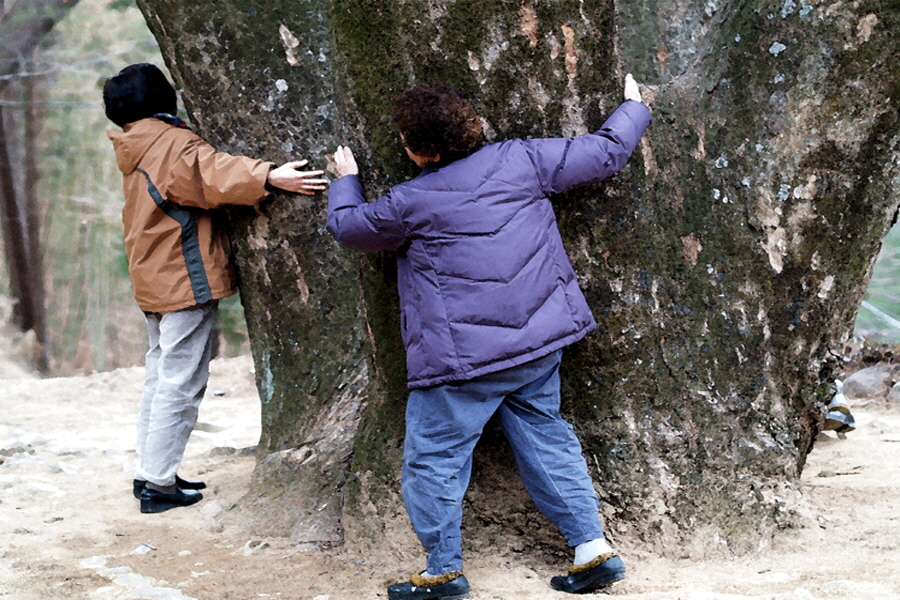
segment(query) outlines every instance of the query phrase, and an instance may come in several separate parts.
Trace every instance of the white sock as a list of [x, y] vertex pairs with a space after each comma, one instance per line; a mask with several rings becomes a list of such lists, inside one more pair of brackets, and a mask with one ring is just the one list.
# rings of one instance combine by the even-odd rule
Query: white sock
[[613, 548], [610, 546], [605, 538], [599, 538], [577, 545], [575, 551], [574, 565], [581, 565], [589, 562], [601, 554], [614, 552]]

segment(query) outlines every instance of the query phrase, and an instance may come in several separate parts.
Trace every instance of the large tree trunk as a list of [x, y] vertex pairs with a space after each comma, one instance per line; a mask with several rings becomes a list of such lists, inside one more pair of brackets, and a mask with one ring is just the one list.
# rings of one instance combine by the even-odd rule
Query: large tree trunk
[[[578, 134], [597, 127], [620, 100], [622, 79], [629, 70], [643, 83], [656, 119], [628, 168], [608, 182], [554, 199], [567, 247], [600, 326], [598, 332], [568, 350], [564, 362], [564, 408], [582, 438], [612, 532], [642, 537], [655, 546], [688, 536], [724, 540], [737, 552], [791, 519], [792, 491], [820, 424], [823, 407], [875, 257], [896, 212], [900, 5], [872, 0], [847, 3], [717, 0], [478, 1], [317, 0], [247, 4], [228, 1], [185, 3], [139, 0], [200, 133], [224, 150], [279, 160], [306, 156], [318, 167], [337, 143], [350, 143], [361, 159], [371, 196], [414, 174], [388, 121], [391, 97], [416, 82], [443, 78], [470, 97], [485, 119], [490, 139]], [[392, 255], [363, 256], [337, 247], [324, 230], [325, 199], [279, 197], [257, 210], [231, 214], [263, 410], [263, 433], [254, 488], [244, 506], [274, 533], [290, 534], [298, 541], [329, 543], [378, 536], [400, 544], [409, 539], [397, 492], [405, 389]], [[499, 436], [491, 429], [481, 447], [467, 508], [467, 537], [475, 547], [479, 535], [524, 534], [528, 543], [559, 544], [545, 522], [533, 516]]]

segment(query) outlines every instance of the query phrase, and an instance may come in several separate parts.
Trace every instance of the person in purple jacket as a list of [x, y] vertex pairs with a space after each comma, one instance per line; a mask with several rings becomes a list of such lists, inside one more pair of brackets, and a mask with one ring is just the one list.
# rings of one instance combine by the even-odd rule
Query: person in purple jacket
[[631, 74], [625, 78], [625, 100], [596, 133], [571, 138], [515, 140], [485, 145], [480, 118], [470, 103], [446, 83], [423, 84], [401, 94], [394, 102], [393, 119], [409, 157], [423, 170], [419, 176], [393, 187], [375, 202], [367, 203], [352, 151], [340, 145], [334, 155], [336, 180], [330, 187], [327, 229], [343, 246], [366, 251], [397, 250], [402, 334], [406, 350], [409, 389], [401, 489], [411, 523], [427, 553], [426, 569], [387, 589], [390, 600], [458, 599], [468, 597], [469, 584], [462, 572], [461, 522], [463, 497], [470, 479], [473, 450], [487, 421], [495, 414], [508, 440], [525, 486], [537, 506], [559, 529], [576, 554], [567, 575], [551, 578], [552, 588], [578, 594], [624, 578], [625, 566], [606, 540], [598, 513], [599, 502], [572, 426], [559, 415], [560, 395], [559, 367], [562, 349], [590, 333], [596, 326], [562, 243], [549, 197], [581, 185], [598, 182], [622, 169], [652, 119]]

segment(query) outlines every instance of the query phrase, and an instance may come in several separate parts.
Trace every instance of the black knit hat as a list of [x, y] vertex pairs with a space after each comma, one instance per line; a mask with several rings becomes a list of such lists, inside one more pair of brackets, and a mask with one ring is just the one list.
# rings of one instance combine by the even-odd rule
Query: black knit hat
[[150, 63], [140, 63], [126, 67], [114, 76], [106, 80], [103, 89], [103, 96], [106, 116], [114, 123], [120, 126], [153, 116], [158, 113], [167, 113], [174, 114], [177, 110], [177, 96], [173, 87], [159, 68]]

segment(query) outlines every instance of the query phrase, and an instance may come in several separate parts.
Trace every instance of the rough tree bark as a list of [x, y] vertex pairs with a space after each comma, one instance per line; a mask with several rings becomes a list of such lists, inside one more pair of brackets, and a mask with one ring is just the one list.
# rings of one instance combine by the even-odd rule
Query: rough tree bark
[[[642, 82], [656, 119], [630, 166], [611, 181], [556, 198], [558, 217], [572, 259], [601, 328], [569, 351], [564, 362], [564, 409], [582, 437], [612, 534], [635, 536], [661, 551], [674, 539], [721, 540], [738, 553], [792, 519], [795, 484], [812, 445], [839, 361], [835, 355], [849, 335], [874, 259], [897, 211], [900, 4], [884, 1], [755, 0], [445, 0], [314, 0], [258, 3], [138, 1], [178, 83], [195, 126], [222, 149], [277, 160], [307, 156], [319, 167], [338, 142], [350, 143], [361, 158], [371, 196], [412, 175], [388, 119], [391, 97], [416, 82], [444, 78], [472, 98], [485, 120], [490, 139], [577, 134], [598, 126], [620, 100], [622, 76], [630, 70]], [[254, 487], [242, 506], [268, 531], [319, 544], [378, 537], [404, 545], [408, 539], [397, 484], [405, 388], [391, 255], [361, 256], [337, 247], [324, 231], [325, 199], [279, 197], [256, 211], [231, 213], [263, 409], [263, 432]], [[546, 523], [532, 513], [496, 431], [486, 436], [467, 503], [468, 543], [560, 545]]]

